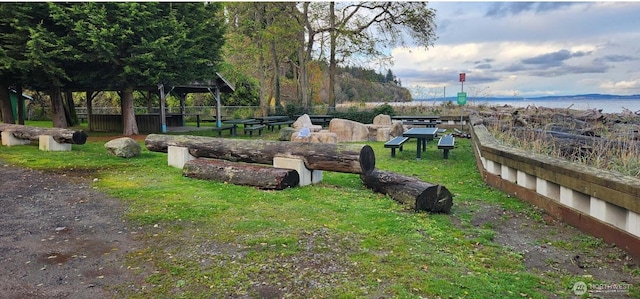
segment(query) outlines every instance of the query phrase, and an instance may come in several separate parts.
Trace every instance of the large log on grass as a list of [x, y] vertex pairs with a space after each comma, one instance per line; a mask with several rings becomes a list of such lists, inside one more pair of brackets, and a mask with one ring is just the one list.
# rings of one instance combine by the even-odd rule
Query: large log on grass
[[10, 132], [14, 136], [19, 139], [38, 141], [40, 135], [47, 135], [52, 136], [55, 141], [59, 143], [76, 144], [80, 145], [85, 144], [88, 136], [86, 132], [60, 128], [48, 128], [36, 127], [14, 124], [0, 124], [0, 132]]
[[236, 162], [242, 162], [264, 164], [273, 164], [273, 157], [299, 158], [303, 160], [307, 169], [362, 174], [375, 170], [375, 155], [372, 148], [367, 145], [344, 143], [339, 144], [317, 143], [308, 143], [247, 139], [237, 139], [182, 135], [149, 134], [144, 141], [148, 151], [167, 152], [168, 146], [175, 146], [188, 148], [189, 152], [192, 156], [226, 160]]
[[408, 205], [416, 210], [438, 213], [449, 213], [453, 203], [453, 198], [448, 189], [441, 185], [436, 185], [419, 180], [415, 178], [391, 172], [376, 169], [365, 175], [360, 175], [365, 186], [376, 192], [389, 195], [393, 199], [404, 204]]
[[183, 175], [187, 177], [210, 180], [229, 183], [238, 185], [253, 186], [262, 189], [282, 190], [291, 187], [296, 187], [299, 183], [299, 175], [296, 170], [270, 167], [263, 165], [242, 163], [211, 159], [195, 159], [186, 162], [183, 168]]

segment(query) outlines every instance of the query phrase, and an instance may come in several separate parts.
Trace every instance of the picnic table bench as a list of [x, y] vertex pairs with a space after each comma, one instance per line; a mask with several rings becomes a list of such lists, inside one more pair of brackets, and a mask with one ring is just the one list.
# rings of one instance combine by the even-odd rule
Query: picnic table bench
[[228, 130], [230, 133], [230, 135], [235, 136], [236, 134], [236, 124], [231, 124], [227, 125], [223, 125], [219, 127], [213, 127], [213, 131], [218, 133], [218, 137], [221, 137], [222, 135], [222, 131]]
[[391, 157], [395, 157], [396, 149], [397, 148], [401, 151], [402, 151], [404, 143], [409, 140], [409, 137], [399, 136], [398, 136], [389, 141], [384, 144], [384, 148], [391, 148]]
[[249, 133], [249, 137], [252, 137], [254, 131], [258, 131], [258, 136], [262, 136], [262, 131], [267, 126], [262, 124], [262, 121], [258, 120], [256, 120], [250, 121], [252, 120], [243, 122], [244, 127], [244, 133], [246, 136], [248, 132]]
[[284, 125], [291, 127], [294, 122], [293, 120], [285, 120], [287, 121], [283, 121], [271, 122], [266, 124], [268, 127], [273, 132], [275, 128], [275, 126], [278, 126], [278, 129], [282, 129], [280, 128]]
[[454, 148], [455, 140], [454, 136], [451, 134], [447, 134], [440, 138], [438, 144], [438, 149], [442, 149], [443, 151], [443, 159], [448, 159], [449, 150], [453, 149]]

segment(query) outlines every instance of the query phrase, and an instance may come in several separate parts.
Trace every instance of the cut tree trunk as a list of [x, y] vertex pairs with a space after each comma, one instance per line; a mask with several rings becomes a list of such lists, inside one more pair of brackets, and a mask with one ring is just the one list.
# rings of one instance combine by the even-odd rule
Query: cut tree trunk
[[297, 186], [299, 183], [299, 175], [296, 170], [270, 167], [271, 166], [232, 162], [222, 160], [210, 159], [195, 159], [186, 162], [183, 168], [183, 175], [187, 177], [224, 182], [238, 185], [253, 186], [262, 189], [282, 190], [288, 188]]
[[85, 144], [88, 136], [86, 132], [60, 128], [49, 128], [35, 127], [13, 124], [0, 124], [0, 132], [11, 132], [16, 138], [34, 141], [38, 141], [40, 135], [47, 135], [52, 136], [55, 141], [59, 143], [77, 144], [80, 145]]
[[446, 187], [425, 182], [412, 177], [406, 176], [392, 172], [384, 171], [377, 169], [365, 175], [360, 175], [365, 186], [376, 192], [389, 195], [393, 199], [404, 204], [408, 205], [416, 210], [438, 213], [449, 213], [453, 203], [453, 199], [452, 195]]
[[367, 145], [350, 144], [306, 143], [282, 141], [254, 140], [219, 138], [185, 135], [173, 135], [149, 134], [144, 141], [148, 150], [158, 152], [167, 152], [168, 146], [175, 146], [188, 148], [189, 152], [192, 156], [227, 160], [235, 162], [242, 162], [264, 164], [273, 164], [273, 157], [296, 158], [304, 160], [305, 166], [311, 170], [320, 170], [349, 173], [364, 174], [375, 169], [375, 155], [372, 148]]

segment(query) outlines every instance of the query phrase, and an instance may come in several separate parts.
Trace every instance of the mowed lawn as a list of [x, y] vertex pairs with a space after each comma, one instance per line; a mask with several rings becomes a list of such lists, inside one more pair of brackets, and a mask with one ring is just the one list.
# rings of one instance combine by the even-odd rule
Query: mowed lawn
[[[357, 174], [324, 172], [322, 183], [279, 191], [263, 191], [255, 188], [183, 177], [180, 169], [167, 166], [167, 154], [147, 151], [140, 140], [143, 151], [139, 157], [124, 159], [107, 155], [103, 143], [111, 137], [106, 134], [90, 133], [89, 143], [74, 146], [71, 152], [40, 152], [37, 145], [0, 148], [0, 159], [7, 163], [33, 168], [80, 174], [93, 180], [96, 188], [122, 200], [127, 206], [126, 222], [138, 231], [138, 239], [145, 245], [123, 261], [132, 272], [145, 276], [141, 282], [128, 282], [112, 287], [127, 298], [382, 298], [568, 298], [574, 297], [573, 286], [576, 281], [599, 282], [592, 278], [563, 273], [553, 276], [528, 271], [523, 262], [523, 254], [494, 242], [495, 232], [491, 225], [477, 226], [470, 223], [475, 216], [473, 206], [490, 205], [543, 221], [538, 210], [486, 185], [477, 171], [470, 140], [457, 138], [455, 147], [445, 161], [435, 142], [430, 142], [420, 161], [415, 158], [415, 140], [410, 141], [392, 158], [381, 142], [367, 142], [375, 151], [377, 168], [419, 178], [424, 181], [445, 186], [455, 195], [451, 214], [434, 214], [413, 211], [385, 196], [366, 189]], [[278, 134], [268, 132], [260, 138], [276, 140]], [[213, 136], [213, 132], [204, 131], [187, 134]], [[603, 243], [586, 241], [595, 249]]]

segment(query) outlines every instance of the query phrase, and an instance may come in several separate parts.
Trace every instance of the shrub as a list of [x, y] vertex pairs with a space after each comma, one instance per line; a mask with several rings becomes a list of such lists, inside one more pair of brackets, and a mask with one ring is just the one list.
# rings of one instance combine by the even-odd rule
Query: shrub
[[373, 109], [373, 113], [376, 115], [381, 114], [389, 115], [390, 116], [394, 116], [395, 114], [394, 108], [390, 105], [386, 103], [385, 104], [378, 106]]

